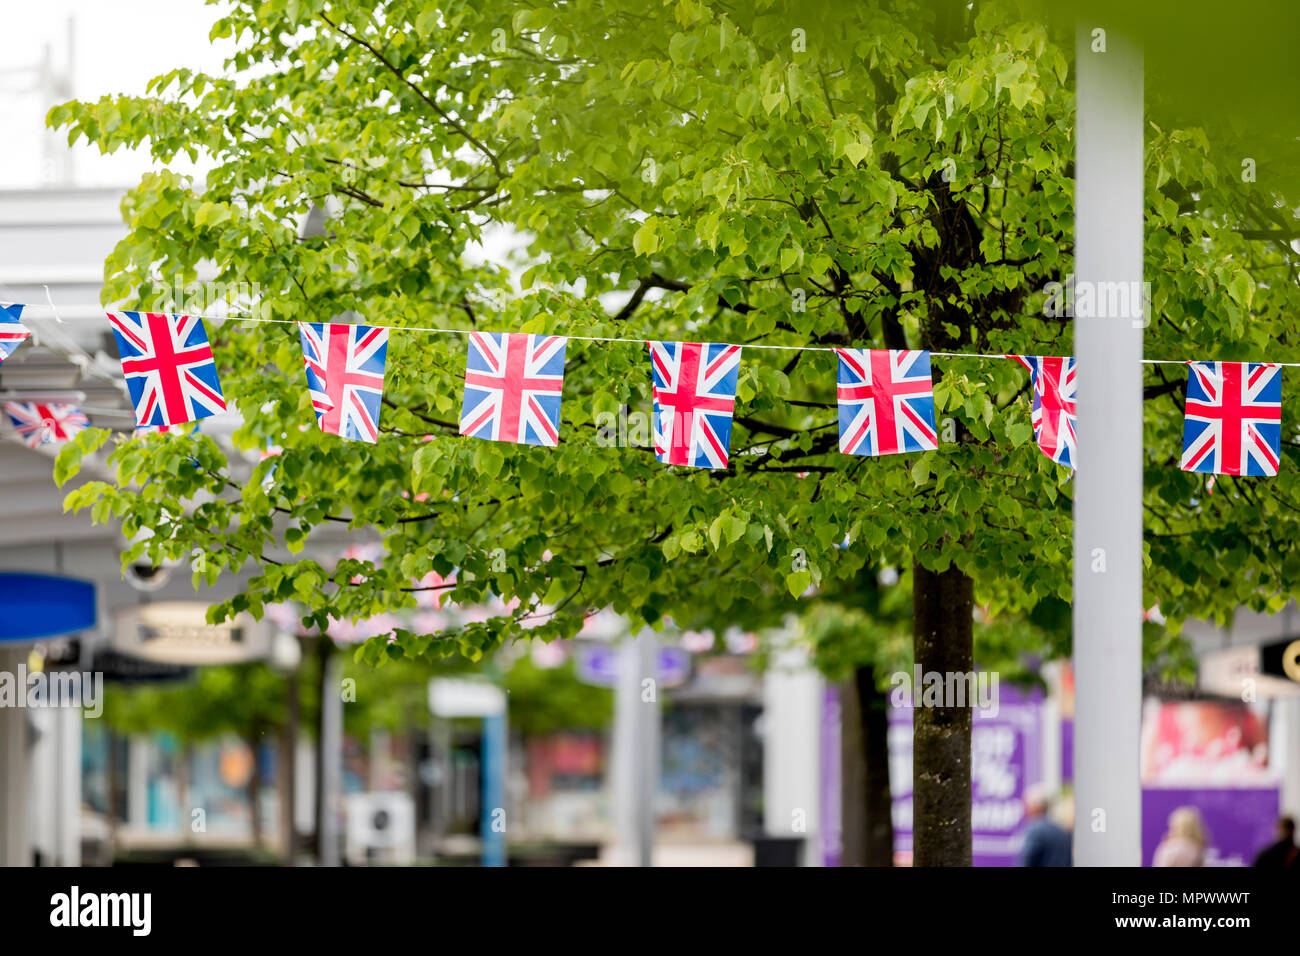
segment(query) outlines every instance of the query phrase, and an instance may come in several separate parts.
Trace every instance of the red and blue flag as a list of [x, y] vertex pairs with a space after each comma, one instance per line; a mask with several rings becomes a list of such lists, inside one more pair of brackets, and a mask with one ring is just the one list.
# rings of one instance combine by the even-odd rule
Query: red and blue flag
[[1183, 471], [1242, 476], [1273, 476], [1277, 475], [1281, 454], [1281, 368], [1275, 364], [1224, 362], [1190, 362], [1185, 409], [1183, 448], [1180, 466]]
[[377, 442], [385, 372], [388, 329], [354, 324], [299, 323], [299, 328], [310, 395], [320, 429], [325, 433], [369, 443]]
[[224, 412], [226, 407], [218, 377], [214, 358], [203, 322], [199, 317], [158, 313], [108, 312], [108, 316], [119, 348], [124, 374], [138, 425], [174, 425], [197, 420]]
[[497, 441], [556, 447], [559, 436], [566, 338], [539, 334], [474, 332], [470, 335], [459, 431], [461, 435]]
[[1010, 357], [1031, 372], [1032, 407], [1031, 422], [1036, 442], [1045, 455], [1059, 464], [1074, 468], [1077, 456], [1077, 441], [1075, 427], [1077, 415], [1076, 392], [1076, 363], [1072, 357], [1012, 355]]
[[0, 362], [13, 353], [26, 338], [30, 335], [30, 331], [21, 324], [21, 314], [24, 307], [21, 303], [4, 306], [0, 306]]
[[837, 383], [840, 449], [845, 454], [871, 456], [938, 449], [929, 351], [914, 350], [870, 350], [846, 348], [836, 350], [839, 360]]
[[742, 349], [739, 345], [651, 341], [647, 344], [651, 360], [654, 410], [653, 427], [656, 458], [662, 463], [716, 469], [727, 468], [730, 436]]
[[49, 443], [66, 442], [89, 425], [89, 419], [76, 405], [17, 401], [5, 402], [5, 410], [17, 432], [31, 449]]

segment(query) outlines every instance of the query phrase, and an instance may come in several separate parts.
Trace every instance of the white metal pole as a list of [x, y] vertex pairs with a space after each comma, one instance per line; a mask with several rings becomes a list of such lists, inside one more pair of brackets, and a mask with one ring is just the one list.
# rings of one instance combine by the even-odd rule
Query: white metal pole
[[[637, 847], [638, 865], [644, 867], [652, 866], [656, 824], [656, 809], [659, 778], [660, 746], [660, 695], [663, 691], [658, 679], [658, 642], [653, 631], [646, 629], [636, 638], [637, 661], [637, 682], [640, 693], [637, 709], [637, 751], [636, 756], [638, 793], [637, 814]], [[647, 678], [654, 680], [653, 693], [647, 694], [644, 682]]]
[[1143, 61], [1138, 43], [1106, 29], [1107, 24], [1083, 23], [1077, 31], [1075, 298], [1079, 464], [1075, 478], [1073, 640], [1076, 689], [1074, 854], [1077, 866], [1138, 866], [1141, 852], [1141, 795], [1139, 773], [1139, 728], [1141, 707], [1142, 475], [1143, 175]]
[[56, 811], [57, 843], [57, 866], [81, 866], [80, 843], [81, 775], [83, 711], [77, 707], [65, 707], [57, 711], [57, 778], [56, 797], [58, 802]]
[[[611, 767], [619, 860], [622, 865], [650, 866], [652, 862], [655, 824], [655, 801], [658, 785], [660, 692], [657, 682], [657, 642], [652, 631], [646, 629], [634, 638], [626, 637], [618, 651], [618, 672], [615, 702], [616, 706]], [[645, 683], [647, 679], [656, 679], [653, 685]]]
[[323, 690], [321, 705], [323, 709], [321, 753], [325, 765], [317, 769], [322, 775], [323, 791], [321, 817], [318, 824], [320, 829], [320, 865], [330, 867], [341, 866], [339, 839], [339, 816], [342, 794], [342, 726], [343, 721], [341, 687], [342, 668], [341, 655], [336, 650], [327, 657], [324, 664], [328, 672], [322, 684]]

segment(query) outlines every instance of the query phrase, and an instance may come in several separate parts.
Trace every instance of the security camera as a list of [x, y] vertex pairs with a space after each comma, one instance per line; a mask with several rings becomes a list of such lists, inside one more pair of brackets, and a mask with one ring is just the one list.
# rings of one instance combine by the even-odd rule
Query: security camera
[[173, 571], [175, 566], [157, 565], [147, 561], [133, 563], [127, 566], [125, 576], [128, 583], [135, 589], [142, 592], [154, 592], [162, 588], [168, 581]]

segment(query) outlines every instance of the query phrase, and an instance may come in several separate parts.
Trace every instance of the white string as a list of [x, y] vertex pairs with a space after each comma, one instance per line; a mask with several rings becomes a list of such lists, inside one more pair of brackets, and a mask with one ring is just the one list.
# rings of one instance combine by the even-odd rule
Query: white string
[[58, 311], [54, 304], [48, 285], [43, 284], [44, 291], [48, 302], [55, 319], [60, 324], [65, 324], [63, 319], [59, 316]]
[[[178, 314], [220, 322], [232, 321], [242, 323], [298, 325], [306, 320], [279, 319], [232, 315], [216, 315], [187, 312]], [[392, 326], [366, 322], [367, 327], [384, 329], [388, 331], [459, 335], [472, 335], [476, 330], [415, 326]], [[833, 352], [838, 350], [834, 347], [799, 345], [747, 344], [740, 343], [741, 348], [767, 350]], [[1005, 360], [1009, 356], [1004, 353], [970, 353], [931, 351], [931, 357], [958, 359], [988, 359]], [[648, 339], [639, 338], [563, 335], [568, 340], [623, 343], [644, 345]], [[1141, 359], [1143, 365], [1189, 365], [1192, 360]], [[107, 312], [101, 304], [65, 306], [69, 309], [90, 309]], [[1300, 368], [1300, 362], [1251, 363]], [[50, 300], [50, 307], [57, 321], [64, 324]], [[86, 316], [81, 318], [86, 321], [99, 321], [98, 317]], [[0, 305], [12, 305], [16, 303], [0, 301]], [[49, 299], [49, 291], [46, 285], [46, 294]]]

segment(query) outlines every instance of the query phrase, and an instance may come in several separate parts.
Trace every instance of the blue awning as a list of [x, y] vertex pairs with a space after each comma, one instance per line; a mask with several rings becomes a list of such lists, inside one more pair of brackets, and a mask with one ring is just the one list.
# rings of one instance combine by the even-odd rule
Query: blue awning
[[52, 575], [0, 572], [0, 641], [25, 641], [65, 636], [94, 628], [97, 623], [95, 586], [91, 582]]

